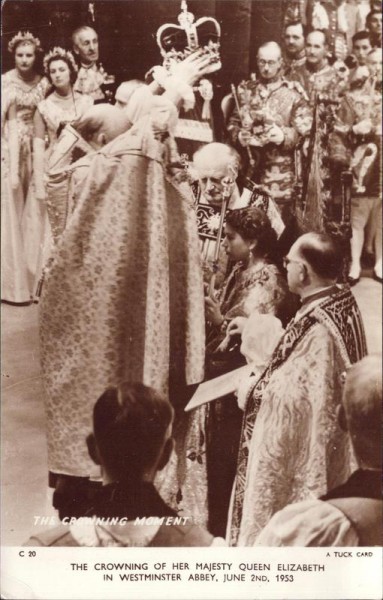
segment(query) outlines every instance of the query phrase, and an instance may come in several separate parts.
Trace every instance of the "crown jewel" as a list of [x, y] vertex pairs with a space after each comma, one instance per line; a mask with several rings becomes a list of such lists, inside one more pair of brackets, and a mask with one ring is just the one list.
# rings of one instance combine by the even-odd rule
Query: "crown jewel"
[[8, 45], [8, 51], [12, 53], [15, 51], [16, 47], [20, 44], [27, 44], [29, 43], [35, 46], [36, 51], [42, 51], [40, 41], [37, 37], [34, 37], [32, 33], [28, 31], [23, 32], [19, 31], [11, 40]]
[[46, 75], [48, 75], [49, 67], [50, 62], [54, 59], [63, 59], [69, 62], [74, 72], [78, 73], [78, 67], [72, 53], [60, 47], [54, 47], [51, 51], [44, 56], [43, 63], [44, 71]]
[[221, 29], [217, 20], [211, 17], [205, 17], [199, 18], [196, 22], [193, 14], [188, 12], [186, 0], [182, 0], [181, 5], [181, 11], [178, 17], [179, 25], [168, 23], [161, 26], [158, 30], [156, 35], [156, 39], [162, 55], [165, 61], [172, 60], [181, 61], [189, 54], [200, 48], [204, 49], [206, 53], [211, 55], [211, 72], [221, 69], [220, 54], [219, 55], [220, 46], [220, 41]]

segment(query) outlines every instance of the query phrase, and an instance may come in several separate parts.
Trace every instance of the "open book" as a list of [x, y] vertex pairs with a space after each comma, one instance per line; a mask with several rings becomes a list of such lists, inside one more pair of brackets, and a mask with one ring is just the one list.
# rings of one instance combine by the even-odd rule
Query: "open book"
[[210, 380], [201, 383], [198, 387], [191, 399], [184, 410], [189, 411], [194, 409], [206, 403], [236, 391], [238, 387], [240, 380], [250, 375], [252, 370], [252, 366], [248, 364]]

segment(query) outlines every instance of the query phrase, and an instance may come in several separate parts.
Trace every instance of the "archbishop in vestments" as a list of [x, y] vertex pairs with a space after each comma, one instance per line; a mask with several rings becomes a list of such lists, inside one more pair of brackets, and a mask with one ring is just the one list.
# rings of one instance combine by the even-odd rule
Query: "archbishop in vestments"
[[167, 131], [158, 132], [164, 124], [164, 110], [169, 112], [169, 123], [176, 118], [176, 107], [160, 105], [162, 101], [158, 98], [159, 120], [155, 135], [152, 115], [144, 116], [129, 130], [100, 150], [91, 161], [72, 215], [55, 249], [51, 266], [47, 274], [41, 300], [40, 322], [43, 378], [47, 397], [48, 468], [53, 473], [84, 477], [91, 475], [92, 464], [87, 454], [85, 439], [90, 430], [92, 409], [96, 398], [108, 387], [124, 380], [138, 381], [167, 393], [169, 388], [169, 376], [175, 373], [186, 384], [198, 383], [203, 377], [204, 355], [204, 312], [202, 275], [196, 219], [188, 186], [176, 183], [167, 169], [167, 163], [175, 160], [175, 143]]

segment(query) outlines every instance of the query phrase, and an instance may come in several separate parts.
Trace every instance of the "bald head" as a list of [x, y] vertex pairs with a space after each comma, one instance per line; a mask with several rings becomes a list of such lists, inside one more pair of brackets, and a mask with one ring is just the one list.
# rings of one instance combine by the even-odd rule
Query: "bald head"
[[137, 79], [132, 79], [134, 80], [127, 81], [120, 84], [116, 91], [115, 96], [115, 104], [118, 108], [125, 109], [130, 99], [133, 94], [137, 89], [145, 84], [141, 81]]
[[222, 143], [214, 142], [201, 147], [194, 155], [193, 160], [195, 168], [199, 171], [210, 171], [212, 174], [225, 173], [222, 175], [217, 176], [226, 176], [227, 170], [230, 166], [237, 171], [239, 167], [240, 159], [239, 155], [234, 148]]
[[115, 106], [106, 103], [92, 106], [80, 119], [75, 125], [76, 129], [82, 136], [94, 149], [98, 149], [129, 129], [132, 124], [125, 113]]
[[294, 246], [296, 245], [298, 253], [311, 269], [318, 278], [325, 280], [336, 281], [341, 275], [343, 263], [343, 258], [341, 250], [334, 238], [326, 234], [312, 232], [303, 235], [295, 242]]
[[[381, 430], [382, 414], [381, 410], [382, 396], [382, 355], [369, 355], [351, 367], [347, 373], [342, 405], [343, 418], [347, 429], [350, 433], [352, 441], [358, 460], [365, 466], [378, 468], [381, 464]], [[342, 412], [339, 418], [342, 425]]]
[[257, 53], [257, 57], [262, 56], [266, 53], [267, 53], [273, 56], [273, 58], [279, 58], [281, 55], [281, 49], [277, 42], [272, 41], [262, 44], [259, 48]]
[[273, 79], [281, 73], [282, 63], [282, 54], [280, 46], [275, 41], [264, 43], [258, 50], [257, 57], [257, 63], [260, 75], [262, 79], [267, 80]]
[[326, 234], [312, 233], [308, 233], [303, 235], [293, 244], [286, 258], [287, 276], [290, 291], [299, 295], [303, 298], [313, 293], [317, 290], [335, 284], [341, 275], [343, 264], [343, 258], [341, 250], [335, 240], [330, 236]]

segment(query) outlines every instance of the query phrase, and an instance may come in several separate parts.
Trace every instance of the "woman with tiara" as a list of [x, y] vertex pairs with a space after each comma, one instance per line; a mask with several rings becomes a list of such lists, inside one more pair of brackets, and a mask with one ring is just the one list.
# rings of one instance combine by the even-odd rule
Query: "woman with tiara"
[[[55, 239], [55, 232], [65, 215], [66, 207], [52, 204], [46, 195], [44, 176], [45, 169], [51, 155], [57, 143], [59, 130], [61, 126], [78, 119], [92, 106], [93, 100], [90, 96], [74, 91], [73, 86], [76, 80], [78, 69], [72, 53], [56, 46], [43, 58], [44, 72], [52, 87], [51, 93], [38, 104], [34, 117], [34, 146], [33, 161], [34, 183], [34, 194], [30, 196], [30, 206], [27, 210], [25, 221], [30, 220], [28, 229], [30, 233], [26, 235], [26, 244], [30, 249], [29, 254], [32, 266], [36, 265], [36, 283], [40, 279], [42, 268], [48, 257], [52, 233]], [[45, 226], [43, 234], [37, 247], [36, 239], [33, 235], [33, 220], [38, 211], [43, 220], [47, 212], [49, 226]], [[46, 150], [46, 138], [49, 144]]]
[[30, 32], [20, 32], [9, 42], [8, 49], [14, 56], [15, 68], [7, 72], [2, 78], [2, 221], [1, 233], [2, 279], [1, 300], [14, 304], [25, 304], [31, 301], [33, 278], [28, 278], [27, 255], [24, 243], [23, 220], [25, 213], [25, 204], [32, 177], [32, 152], [34, 131], [33, 118], [38, 103], [44, 98], [49, 87], [49, 81], [37, 73], [35, 66], [37, 55], [41, 51], [39, 39], [34, 37]]
[[[52, 87], [52, 91], [47, 98], [39, 103], [34, 119], [36, 144], [34, 156], [34, 173], [37, 199], [42, 199], [46, 197], [44, 185], [44, 161], [48, 162], [57, 142], [60, 126], [79, 119], [93, 104], [93, 97], [74, 91], [73, 87], [77, 77], [78, 69], [72, 53], [61, 48], [56, 47], [44, 57], [44, 71]], [[55, 212], [52, 207], [47, 205], [49, 218], [53, 230], [55, 226]], [[47, 135], [50, 143], [45, 153], [45, 139]]]

